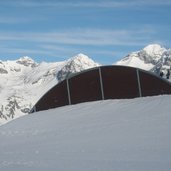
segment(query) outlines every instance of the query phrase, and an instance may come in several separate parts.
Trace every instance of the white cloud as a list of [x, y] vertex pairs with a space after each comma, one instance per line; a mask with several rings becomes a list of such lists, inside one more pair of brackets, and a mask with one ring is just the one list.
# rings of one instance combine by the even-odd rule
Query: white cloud
[[[69, 57], [78, 53], [84, 53], [88, 55], [96, 56], [100, 55], [111, 56], [126, 56], [124, 49], [133, 46], [136, 50], [136, 47], [143, 47], [150, 43], [158, 42], [163, 40], [156, 40], [155, 30], [148, 26], [143, 26], [140, 28], [136, 28], [128, 30], [97, 29], [77, 29], [67, 30], [48, 32], [39, 33], [33, 32], [0, 32], [0, 43], [1, 41], [0, 50], [0, 54], [19, 54], [28, 55], [33, 54], [42, 56], [57, 57]], [[3, 44], [6, 47], [2, 47]], [[122, 51], [118, 50], [122, 48]], [[118, 49], [115, 47], [119, 47]]]
[[23, 24], [27, 23], [31, 23], [35, 21], [42, 21], [46, 19], [42, 17], [43, 18], [39, 17], [33, 17], [35, 18], [31, 17], [20, 17], [22, 16], [18, 17], [12, 17], [0, 16], [0, 24], [16, 24], [25, 23]]
[[30, 21], [31, 23], [32, 19], [29, 20], [24, 18], [12, 17], [0, 17], [0, 23], [5, 24], [12, 24], [21, 23], [25, 23], [29, 21]]
[[145, 0], [143, 1], [138, 1], [143, 5], [144, 4], [145, 5], [149, 5], [147, 4], [155, 6], [156, 5], [160, 6], [161, 5], [171, 5], [171, 1], [169, 0]]
[[171, 1], [169, 0], [132, 0], [126, 1], [128, 0], [123, 1], [117, 0], [108, 0], [106, 1], [102, 0], [90, 1], [86, 1], [76, 0], [78, 1], [70, 0], [64, 1], [52, 0], [46, 1], [40, 0], [42, 1], [36, 0], [29, 0], [25, 1], [21, 0], [15, 0], [11, 1], [7, 0], [6, 2], [0, 2], [2, 4], [6, 4], [14, 6], [33, 7], [70, 7], [89, 8], [95, 8], [99, 7], [104, 8], [116, 8], [121, 7], [144, 6], [148, 6], [148, 5], [152, 6], [167, 5], [171, 5]]
[[35, 49], [36, 50], [29, 48], [31, 49], [27, 48], [29, 49], [23, 48], [17, 48], [5, 47], [1, 47], [0, 49], [0, 53], [3, 54], [3, 53], [10, 54], [42, 54], [51, 56], [55, 56], [56, 55], [52, 53], [54, 52], [47, 51], [45, 50], [41, 50]]
[[152, 30], [143, 28], [143, 29], [136, 30], [138, 29], [128, 30], [117, 30], [97, 29], [79, 29], [67, 30], [52, 32], [37, 33], [33, 32], [34, 33], [28, 32], [0, 32], [0, 40], [3, 41], [3, 40], [10, 41], [38, 42], [45, 43], [53, 43], [69, 45], [91, 45], [95, 46], [116, 45], [127, 45], [125, 46], [134, 45], [141, 45], [149, 41], [150, 37], [152, 36], [154, 31]]
[[31, 7], [114, 7], [125, 6], [125, 4], [130, 4], [126, 2], [114, 1], [107, 1], [97, 0], [93, 2], [94, 1], [82, 1], [78, 0], [76, 1], [72, 0], [64, 1], [52, 0], [46, 1], [40, 0], [42, 1], [36, 0], [29, 0], [25, 1], [19, 0], [15, 0], [11, 1], [7, 0], [6, 2], [0, 2], [0, 3], [4, 5], [4, 4], [12, 6], [16, 6]]

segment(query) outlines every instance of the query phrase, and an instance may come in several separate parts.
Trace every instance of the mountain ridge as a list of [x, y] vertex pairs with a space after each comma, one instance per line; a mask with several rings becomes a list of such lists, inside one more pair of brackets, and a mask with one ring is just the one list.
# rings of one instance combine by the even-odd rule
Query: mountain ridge
[[83, 54], [79, 54], [69, 59], [61, 62], [56, 62], [50, 63], [44, 62], [38, 63], [28, 56], [22, 57], [16, 60], [12, 61], [0, 61], [0, 74], [1, 78], [0, 85], [0, 91], [1, 95], [0, 102], [0, 125], [15, 118], [19, 117], [28, 113], [41, 96], [60, 81], [61, 81], [71, 74], [77, 72], [100, 65], [96, 63], [91, 59], [87, 56]]
[[145, 47], [141, 50], [134, 52], [133, 52], [129, 54], [119, 61], [113, 64], [116, 65], [120, 65], [136, 67], [142, 69], [153, 72], [158, 75], [160, 75], [161, 72], [163, 72], [165, 78], [167, 73], [167, 72], [171, 70], [171, 49], [167, 49], [158, 44], [151, 44]]

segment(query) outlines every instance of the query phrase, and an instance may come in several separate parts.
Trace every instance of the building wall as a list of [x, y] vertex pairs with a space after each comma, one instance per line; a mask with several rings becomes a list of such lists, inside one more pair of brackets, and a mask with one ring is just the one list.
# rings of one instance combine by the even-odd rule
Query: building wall
[[98, 69], [96, 69], [91, 71], [85, 72], [84, 72], [81, 74], [75, 76], [70, 79], [69, 80], [69, 84], [71, 100], [71, 104], [74, 104], [82, 102], [90, 101], [101, 100], [102, 98], [100, 84], [99, 72]]
[[136, 69], [132, 68], [122, 67], [118, 66], [114, 67], [115, 66], [110, 66], [108, 67], [102, 67], [101, 70], [103, 83], [104, 95], [104, 99], [110, 99], [117, 98], [115, 99], [130, 98], [134, 98], [139, 96], [138, 84], [137, 80], [137, 76]]
[[47, 109], [54, 108], [62, 106], [69, 105], [68, 95], [67, 88], [67, 83], [65, 79], [64, 81], [59, 84], [58, 84], [50, 90], [39, 100], [35, 106], [37, 112], [38, 111], [45, 110]]
[[84, 71], [80, 73], [76, 74], [68, 79], [63, 81], [55, 86], [44, 95], [37, 103], [34, 108], [32, 112], [36, 111], [45, 110], [52, 108], [54, 108], [71, 104], [75, 104], [83, 102], [110, 99], [123, 99], [134, 98], [143, 96], [150, 96], [164, 94], [171, 94], [171, 84], [167, 81], [155, 75], [145, 71], [138, 69], [130, 67], [120, 66], [103, 66]]
[[139, 71], [141, 86], [142, 92], [142, 96], [150, 96], [162, 94], [170, 94], [171, 92], [171, 85], [163, 80], [164, 79], [161, 79], [152, 75], [145, 73], [147, 72]]

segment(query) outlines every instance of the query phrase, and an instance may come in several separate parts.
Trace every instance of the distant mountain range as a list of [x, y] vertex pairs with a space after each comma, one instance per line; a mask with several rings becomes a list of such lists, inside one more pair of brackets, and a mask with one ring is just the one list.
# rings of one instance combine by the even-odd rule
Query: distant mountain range
[[[30, 110], [34, 105], [41, 97], [42, 95], [59, 82], [70, 76], [71, 74], [82, 71], [86, 69], [92, 68], [100, 65], [92, 60], [87, 56], [83, 54], [79, 54], [73, 57], [68, 60], [60, 62], [49, 63], [45, 62], [37, 63], [29, 57], [23, 57], [17, 60], [13, 61], [0, 61], [0, 124], [5, 123], [15, 118], [28, 114]], [[137, 67], [143, 69], [159, 74], [162, 71], [165, 77], [167, 70], [170, 70], [171, 66], [171, 49], [164, 48], [156, 44], [152, 44], [154, 45], [149, 45], [143, 49], [137, 52], [134, 52], [129, 54], [121, 60], [115, 63], [114, 65], [121, 65]]]

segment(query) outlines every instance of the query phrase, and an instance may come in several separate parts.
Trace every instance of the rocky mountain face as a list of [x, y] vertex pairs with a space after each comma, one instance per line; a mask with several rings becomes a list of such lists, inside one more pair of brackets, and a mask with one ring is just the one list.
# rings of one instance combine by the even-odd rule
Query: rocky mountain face
[[171, 49], [167, 49], [157, 44], [152, 44], [145, 47], [145, 48], [139, 51], [135, 52], [129, 54], [121, 60], [115, 63], [117, 65], [122, 65], [136, 67], [149, 71], [156, 73], [159, 76], [162, 71], [164, 77], [166, 78], [167, 73], [170, 71], [171, 67]]
[[29, 113], [29, 112], [34, 105], [40, 98], [42, 95], [59, 82], [63, 80], [71, 74], [77, 72], [100, 65], [96, 63], [87, 56], [82, 54], [78, 54], [78, 55], [68, 60], [61, 62], [48, 63], [44, 62], [40, 63], [36, 63], [35, 61], [28, 57], [23, 57], [15, 61], [0, 61], [0, 124], [5, 123], [13, 119]]
[[59, 70], [61, 71], [58, 71], [57, 76], [58, 81], [61, 81], [67, 78], [74, 73], [76, 73], [90, 68], [90, 66], [93, 67], [99, 66], [100, 65], [96, 63], [91, 59], [87, 56], [82, 54], [78, 54], [78, 55], [68, 60], [64, 66]]

